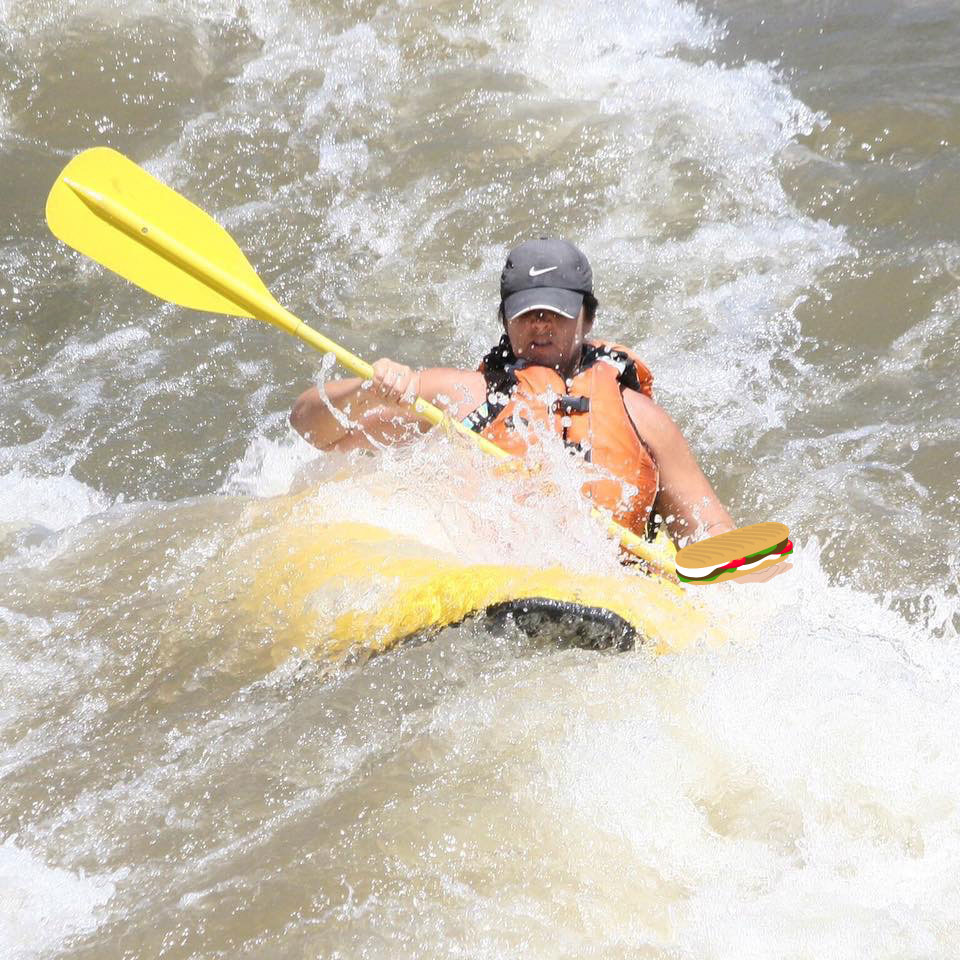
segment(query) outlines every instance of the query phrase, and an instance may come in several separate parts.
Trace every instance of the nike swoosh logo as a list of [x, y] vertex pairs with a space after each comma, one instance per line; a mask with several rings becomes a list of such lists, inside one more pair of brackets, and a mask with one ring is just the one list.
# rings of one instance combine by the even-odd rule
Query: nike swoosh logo
[[529, 277], [535, 277], [557, 269], [557, 266], [551, 266], [551, 267], [539, 269], [536, 269], [532, 267], [529, 270]]

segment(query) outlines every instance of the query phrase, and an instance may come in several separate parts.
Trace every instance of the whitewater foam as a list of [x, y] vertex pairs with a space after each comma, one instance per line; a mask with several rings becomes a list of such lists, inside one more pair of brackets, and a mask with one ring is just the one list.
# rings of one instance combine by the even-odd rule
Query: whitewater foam
[[69, 937], [94, 931], [102, 920], [101, 908], [109, 901], [115, 890], [114, 878], [93, 876], [48, 865], [39, 857], [18, 846], [14, 839], [8, 837], [0, 846], [0, 902], [4, 903], [0, 915], [0, 953], [9, 960], [24, 960], [45, 955], [62, 947]]
[[103, 494], [68, 474], [60, 476], [35, 476], [16, 469], [0, 475], [0, 526], [9, 532], [27, 527], [38, 526], [51, 531], [58, 531], [75, 525], [87, 518], [108, 509], [112, 501]]

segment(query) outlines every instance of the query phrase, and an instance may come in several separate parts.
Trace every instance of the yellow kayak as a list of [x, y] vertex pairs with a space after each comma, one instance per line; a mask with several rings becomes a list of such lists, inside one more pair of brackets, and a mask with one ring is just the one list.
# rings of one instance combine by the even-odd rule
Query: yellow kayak
[[479, 614], [499, 620], [512, 619], [524, 630], [551, 629], [559, 640], [585, 646], [629, 646], [638, 640], [660, 653], [678, 651], [699, 641], [718, 642], [716, 626], [695, 599], [675, 584], [626, 569], [619, 575], [589, 576], [563, 569], [465, 562], [452, 554], [375, 526], [350, 522], [326, 523], [318, 521], [305, 498], [291, 497], [252, 507], [247, 519], [251, 536], [244, 541], [245, 565], [252, 579], [243, 601], [245, 615], [256, 621], [269, 621], [275, 645], [274, 659], [282, 659], [294, 648], [310, 651], [323, 658], [337, 658], [354, 649], [377, 653], [404, 639], [438, 630]]

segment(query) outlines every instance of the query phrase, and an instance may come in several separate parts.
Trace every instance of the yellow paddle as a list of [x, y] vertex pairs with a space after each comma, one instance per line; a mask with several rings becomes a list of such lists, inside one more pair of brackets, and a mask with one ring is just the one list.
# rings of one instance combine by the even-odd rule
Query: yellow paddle
[[[277, 303], [229, 234], [202, 210], [113, 149], [98, 147], [80, 153], [62, 170], [47, 199], [46, 217], [49, 228], [60, 240], [128, 280], [160, 298], [192, 309], [260, 319], [275, 325], [321, 351], [333, 354], [343, 366], [362, 379], [373, 379], [373, 367], [313, 329]], [[592, 514], [604, 522], [609, 533], [682, 592], [659, 552], [641, 538], [593, 508]], [[487, 453], [501, 459], [509, 459], [509, 454], [420, 397], [413, 402], [417, 413], [434, 425], [442, 425], [461, 433]]]

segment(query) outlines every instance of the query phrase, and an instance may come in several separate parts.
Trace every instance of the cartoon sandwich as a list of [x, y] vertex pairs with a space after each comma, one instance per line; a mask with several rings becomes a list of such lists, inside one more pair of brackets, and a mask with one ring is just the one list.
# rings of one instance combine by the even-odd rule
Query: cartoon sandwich
[[722, 534], [688, 545], [677, 552], [675, 560], [678, 578], [681, 583], [707, 584], [735, 579], [747, 573], [759, 571], [782, 561], [793, 552], [793, 544], [789, 539], [789, 528], [783, 524], [774, 521], [755, 524]]

